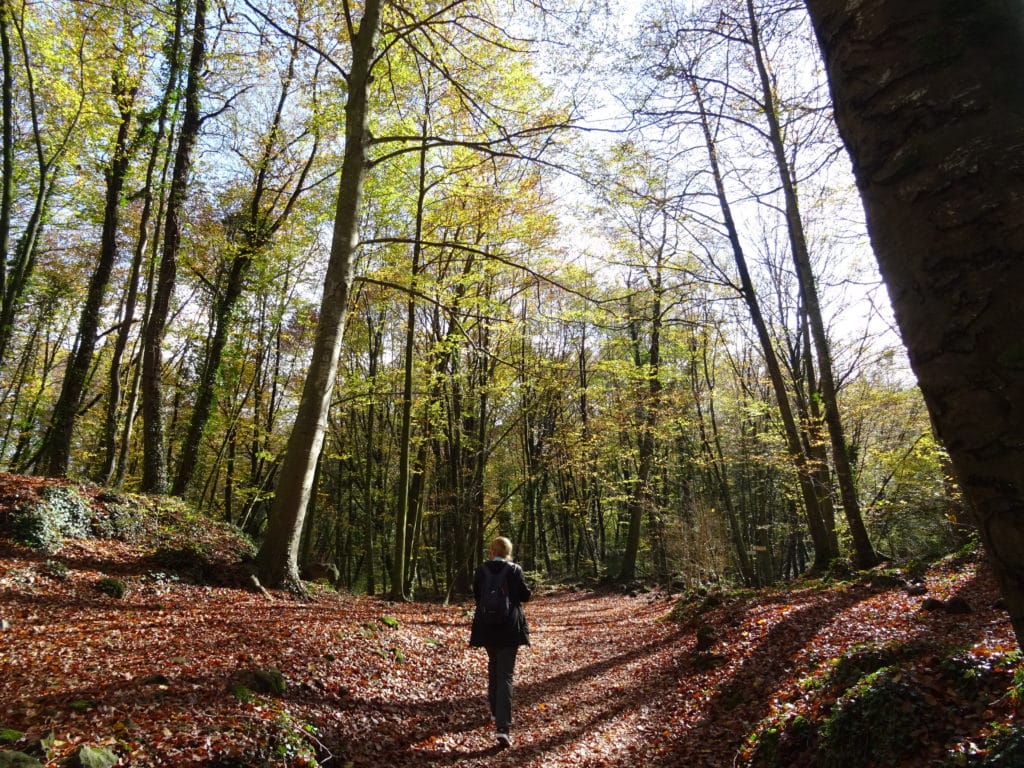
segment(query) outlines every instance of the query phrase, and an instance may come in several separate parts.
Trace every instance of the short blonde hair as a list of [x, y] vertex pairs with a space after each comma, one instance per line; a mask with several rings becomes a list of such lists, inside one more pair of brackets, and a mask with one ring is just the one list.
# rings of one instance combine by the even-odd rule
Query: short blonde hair
[[497, 537], [490, 543], [490, 555], [493, 557], [500, 557], [507, 560], [511, 558], [512, 550], [512, 543], [507, 537]]

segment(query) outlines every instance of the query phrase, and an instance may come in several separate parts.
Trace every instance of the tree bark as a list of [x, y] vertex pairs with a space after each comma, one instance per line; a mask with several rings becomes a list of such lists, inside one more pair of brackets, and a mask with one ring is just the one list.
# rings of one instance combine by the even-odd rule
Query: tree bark
[[1014, 0], [936, 3], [932, 0], [806, 0], [828, 71], [839, 129], [848, 149], [866, 212], [869, 232], [910, 358], [938, 433], [947, 448], [1002, 587], [1019, 646], [1024, 647], [1024, 338], [1024, 305], [1019, 296], [1024, 279], [1024, 93], [1019, 80], [1024, 67], [1024, 7]]
[[[407, 531], [410, 513], [410, 460], [412, 428], [413, 380], [415, 353], [416, 309], [415, 291], [422, 250], [422, 232], [425, 200], [427, 191], [426, 168], [427, 147], [424, 140], [419, 152], [418, 183], [415, 217], [415, 228], [410, 269], [410, 291], [407, 303], [400, 434], [399, 441], [399, 473], [396, 492], [395, 534], [391, 581], [391, 599], [398, 601], [409, 599], [406, 591]], [[426, 116], [422, 124], [422, 135], [426, 137], [428, 127]]]
[[368, 99], [375, 44], [380, 20], [381, 0], [367, 0], [358, 30], [352, 37], [352, 65], [348, 77], [348, 97], [345, 109], [345, 147], [335, 214], [332, 244], [312, 355], [294, 425], [290, 434], [269, 519], [266, 537], [257, 557], [260, 578], [266, 586], [283, 586], [300, 589], [297, 558], [303, 522], [311, 491], [316, 460], [322, 445], [330, 402], [333, 392], [353, 277], [353, 266], [364, 177], [368, 162], [366, 152], [368, 140]]
[[789, 453], [796, 469], [809, 530], [815, 549], [813, 570], [819, 572], [827, 568], [828, 564], [838, 553], [833, 550], [821, 513], [808, 460], [805, 455], [778, 359], [753, 283], [728, 199], [706, 108], [696, 82], [690, 77], [699, 110], [702, 127], [716, 188], [716, 192], [740, 280], [740, 292], [746, 304], [759, 339], [763, 356], [773, 387]]
[[10, 38], [11, 12], [10, 0], [0, 0], [0, 61], [2, 61], [2, 85], [0, 85], [0, 110], [2, 110], [2, 178], [0, 178], [0, 296], [6, 295], [7, 267], [14, 189], [14, 166], [13, 91], [14, 87], [13, 74], [13, 57]]
[[788, 159], [776, 104], [775, 92], [762, 47], [760, 28], [753, 0], [747, 0], [747, 6], [753, 52], [762, 92], [764, 112], [768, 124], [770, 141], [785, 203], [785, 214], [792, 256], [818, 362], [822, 400], [832, 451], [832, 458], [844, 511], [854, 546], [856, 566], [867, 569], [877, 565], [878, 559], [863, 522], [836, 392], [830, 343], [826, 332], [801, 215], [796, 187]]
[[193, 153], [200, 129], [200, 83], [205, 65], [207, 0], [196, 0], [184, 111], [175, 158], [165, 218], [160, 267], [152, 306], [144, 336], [142, 384], [143, 440], [144, 453], [142, 491], [158, 493], [165, 493], [167, 482], [167, 461], [165, 452], [163, 420], [163, 389], [161, 380], [162, 344], [177, 276], [177, 259], [180, 248], [181, 223]]
[[91, 277], [85, 302], [80, 315], [77, 342], [69, 358], [59, 397], [55, 406], [48, 437], [43, 448], [42, 463], [44, 473], [58, 477], [66, 475], [69, 467], [72, 441], [76, 417], [81, 405], [96, 345], [101, 309], [118, 253], [117, 240], [122, 192], [129, 167], [129, 133], [133, 117], [135, 88], [125, 82], [124, 72], [114, 71], [112, 94], [118, 107], [120, 119], [109, 166], [106, 172], [106, 188], [100, 250], [95, 269]]

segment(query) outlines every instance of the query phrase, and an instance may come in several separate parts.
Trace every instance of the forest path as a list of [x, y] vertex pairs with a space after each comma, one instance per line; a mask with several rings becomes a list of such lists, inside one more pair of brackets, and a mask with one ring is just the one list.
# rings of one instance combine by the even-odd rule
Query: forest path
[[[700, 609], [695, 603], [687, 621], [667, 620], [678, 595], [538, 590], [527, 608], [534, 645], [521, 650], [516, 672], [512, 749], [498, 751], [486, 707], [485, 652], [468, 647], [471, 604], [398, 603], [319, 590], [312, 601], [264, 595], [238, 586], [199, 586], [156, 571], [144, 554], [116, 541], [70, 541], [55, 558], [0, 541], [0, 616], [5, 622], [0, 645], [0, 726], [25, 732], [15, 746], [29, 748], [49, 732], [55, 734], [48, 765], [56, 765], [85, 743], [110, 747], [131, 767], [305, 765], [312, 744], [324, 765], [357, 768], [436, 766], [551, 768], [566, 766], [729, 768], [761, 721], [782, 711], [815, 713], [832, 704], [805, 682], [858, 646], [912, 648], [910, 673], [940, 705], [937, 721], [910, 734], [928, 757], [942, 755], [1005, 714], [991, 711], [996, 696], [953, 693], [935, 670], [942, 648], [960, 648], [974, 669], [992, 668], [1016, 648], [1006, 614], [990, 607], [996, 593], [991, 576], [974, 562], [937, 569], [928, 575], [929, 595], [944, 600], [959, 594], [976, 609], [967, 617], [921, 611], [920, 600], [895, 587], [873, 588], [863, 581], [734, 594]], [[268, 666], [281, 670], [288, 683], [283, 695], [238, 696], [237, 687]], [[99, 592], [96, 585], [105, 575], [124, 579], [128, 590], [121, 600]], [[710, 627], [708, 649], [697, 654], [694, 635], [701, 626]]]

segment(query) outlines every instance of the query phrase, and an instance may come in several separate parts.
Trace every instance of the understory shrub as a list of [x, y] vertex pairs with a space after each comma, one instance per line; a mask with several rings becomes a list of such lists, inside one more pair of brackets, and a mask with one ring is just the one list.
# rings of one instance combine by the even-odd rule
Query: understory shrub
[[117, 539], [129, 543], [137, 543], [143, 540], [144, 536], [148, 531], [146, 511], [129, 496], [110, 492], [106, 492], [98, 496], [104, 508], [94, 511], [92, 526], [94, 535], [99, 538]]
[[14, 535], [17, 540], [52, 554], [60, 548], [65, 538], [85, 538], [91, 535], [92, 510], [72, 486], [52, 485], [41, 489], [39, 500], [25, 505], [16, 513], [14, 523]]
[[123, 598], [127, 590], [127, 586], [125, 582], [119, 579], [112, 577], [103, 577], [96, 582], [96, 588], [101, 592], [115, 598], [119, 599]]
[[812, 764], [821, 768], [862, 768], [896, 762], [919, 747], [908, 735], [934, 714], [912, 677], [899, 666], [900, 661], [914, 655], [912, 646], [864, 645], [832, 662], [823, 677], [811, 684], [827, 699], [836, 698], [825, 719], [813, 721], [803, 716], [787, 713], [765, 721], [749, 739], [748, 764], [751, 768], [784, 768], [796, 764]]
[[68, 576], [68, 568], [66, 564], [57, 560], [47, 560], [40, 570], [47, 576], [56, 580], [65, 580]]
[[797, 715], [786, 715], [781, 719], [775, 719], [766, 723], [751, 737], [752, 749], [748, 765], [752, 768], [786, 768], [796, 762], [796, 757], [804, 753], [814, 742], [817, 736], [817, 728], [810, 719]]
[[1014, 768], [1024, 765], [1024, 727], [1016, 725], [1001, 728], [995, 731], [986, 741], [987, 753], [977, 765], [980, 768]]
[[896, 761], [918, 748], [913, 739], [906, 738], [925, 717], [923, 711], [929, 706], [900, 667], [889, 666], [867, 675], [840, 697], [820, 729], [822, 768], [861, 768]]
[[864, 678], [886, 667], [898, 665], [901, 661], [911, 656], [915, 650], [912, 646], [870, 643], [855, 647], [830, 665], [830, 668], [823, 682], [825, 688], [839, 694], [855, 685]]
[[153, 564], [164, 570], [186, 577], [198, 583], [207, 583], [214, 578], [218, 569], [216, 565], [212, 560], [209, 551], [203, 544], [196, 542], [191, 542], [178, 546], [162, 546], [155, 550], [150, 558]]

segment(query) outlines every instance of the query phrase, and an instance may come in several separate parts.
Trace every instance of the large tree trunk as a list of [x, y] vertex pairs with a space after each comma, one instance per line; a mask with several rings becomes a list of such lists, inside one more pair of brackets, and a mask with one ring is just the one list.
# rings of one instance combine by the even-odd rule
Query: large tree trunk
[[992, 556], [1020, 646], [1024, 647], [1024, 337], [1024, 304], [1019, 297], [1024, 278], [1024, 94], [1019, 77], [1024, 68], [1024, 7], [1016, 0], [937, 3], [930, 0], [807, 0], [831, 82], [838, 126], [849, 151], [866, 210], [869, 231], [910, 358], [938, 432], [948, 450], [966, 496], [973, 506], [983, 541]]
[[294, 425], [288, 440], [265, 539], [257, 558], [260, 577], [267, 586], [286, 586], [300, 589], [297, 558], [304, 518], [311, 491], [316, 461], [322, 445], [330, 402], [333, 392], [349, 300], [363, 182], [367, 165], [368, 121], [368, 96], [381, 8], [381, 0], [367, 0], [359, 27], [352, 40], [353, 57], [348, 79], [348, 96], [346, 107], [345, 149], [337, 200], [332, 243], [312, 355]]

